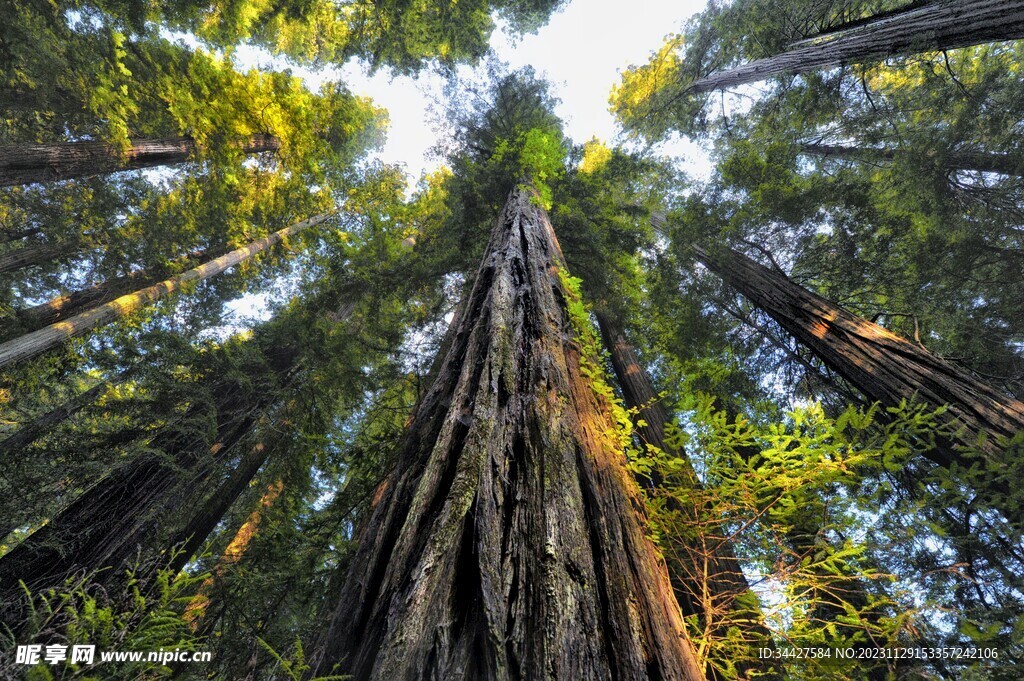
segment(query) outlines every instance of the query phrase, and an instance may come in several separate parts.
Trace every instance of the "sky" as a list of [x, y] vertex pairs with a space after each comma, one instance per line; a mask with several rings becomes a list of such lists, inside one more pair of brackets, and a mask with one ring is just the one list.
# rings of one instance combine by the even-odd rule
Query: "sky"
[[[649, 55], [660, 47], [669, 33], [679, 31], [686, 20], [705, 6], [705, 0], [633, 0], [628, 11], [623, 11], [622, 2], [613, 0], [573, 0], [536, 33], [515, 41], [500, 23], [491, 37], [491, 46], [498, 57], [514, 68], [530, 65], [550, 82], [552, 93], [561, 100], [556, 112], [565, 123], [567, 135], [580, 144], [595, 136], [606, 142], [615, 142], [619, 131], [607, 105], [610, 92], [628, 65], [647, 63]], [[392, 78], [385, 70], [369, 76], [363, 64], [352, 60], [341, 67], [315, 71], [291, 67], [313, 90], [325, 81], [342, 80], [354, 94], [368, 96], [389, 112], [390, 126], [386, 141], [378, 156], [383, 162], [405, 166], [412, 186], [423, 171], [435, 170], [440, 161], [431, 157], [430, 150], [436, 144], [438, 132], [431, 126], [437, 115], [433, 101], [442, 88], [441, 77], [428, 73], [416, 78], [404, 76]], [[690, 175], [706, 176], [708, 169], [705, 153], [692, 144], [680, 142], [658, 150], [669, 156], [685, 156]], [[238, 67], [260, 66], [285, 67], [263, 51], [244, 47], [235, 54]]]
[[[620, 132], [608, 106], [609, 95], [628, 66], [643, 64], [662, 45], [667, 34], [680, 31], [685, 21], [705, 6], [705, 0], [633, 0], [627, 12], [617, 0], [572, 0], [536, 33], [513, 39], [500, 23], [491, 37], [491, 46], [499, 59], [508, 63], [513, 69], [528, 65], [549, 81], [552, 94], [561, 101], [555, 112], [564, 122], [567, 135], [578, 144], [596, 137], [607, 143], [620, 139]], [[371, 97], [377, 105], [388, 110], [390, 122], [385, 145], [374, 155], [387, 164], [404, 165], [409, 177], [409, 188], [413, 188], [422, 173], [436, 169], [441, 162], [430, 153], [444, 131], [438, 128], [438, 102], [443, 82], [440, 76], [428, 72], [416, 78], [407, 76], [393, 77], [383, 69], [370, 76], [363, 64], [353, 60], [341, 66], [314, 71], [285, 64], [259, 48], [242, 47], [234, 54], [237, 67], [243, 69], [252, 67], [291, 68], [294, 74], [303, 78], [310, 89], [317, 89], [324, 82], [342, 80], [354, 94]], [[686, 140], [659, 147], [659, 153], [677, 158], [691, 177], [706, 178], [711, 172], [706, 152]], [[227, 305], [231, 312], [254, 321], [268, 316], [267, 294], [245, 296]]]

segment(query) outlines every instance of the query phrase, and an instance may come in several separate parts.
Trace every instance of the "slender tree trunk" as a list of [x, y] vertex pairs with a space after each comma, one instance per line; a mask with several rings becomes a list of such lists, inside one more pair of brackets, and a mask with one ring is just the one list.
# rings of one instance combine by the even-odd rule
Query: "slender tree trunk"
[[[1017, 480], [1015, 471], [1007, 469], [1006, 441], [1024, 430], [1024, 402], [1012, 398], [957, 367], [881, 327], [855, 315], [798, 285], [780, 272], [764, 267], [742, 254], [727, 248], [707, 250], [694, 246], [693, 250], [701, 262], [735, 288], [806, 346], [828, 366], [842, 376], [871, 400], [893, 407], [904, 400], [919, 399], [934, 407], [947, 406], [949, 415], [959, 428], [959, 444], [940, 442], [938, 446], [925, 452], [925, 456], [941, 466], [969, 468], [978, 462], [974, 457], [965, 455], [960, 446], [980, 446], [985, 467], [997, 496], [1004, 495]], [[1003, 503], [1003, 512], [1020, 520], [1020, 514], [1011, 503]]]
[[[187, 136], [161, 139], [134, 139], [127, 150], [104, 142], [78, 142], [47, 144], [0, 145], [0, 187], [49, 182], [93, 176], [123, 170], [134, 170], [183, 163], [193, 157], [196, 151], [195, 141]], [[275, 151], [280, 148], [280, 140], [272, 135], [262, 134], [249, 137], [237, 145], [246, 154]]]
[[321, 215], [285, 228], [212, 260], [161, 282], [122, 296], [80, 314], [0, 344], [0, 368], [34, 357], [53, 348], [72, 338], [131, 314], [147, 304], [173, 293], [189, 283], [203, 281], [263, 252], [292, 235], [328, 220], [329, 215]]
[[[0, 559], [0, 622], [16, 630], [23, 625], [24, 601], [18, 581], [23, 581], [33, 595], [49, 588], [60, 587], [69, 576], [87, 576], [90, 583], [105, 586], [122, 584], [124, 568], [137, 558], [145, 576], [153, 566], [173, 518], [180, 517], [195, 499], [195, 490], [206, 482], [253, 426], [262, 411], [272, 403], [275, 394], [247, 390], [232, 380], [214, 387], [216, 430], [211, 440], [189, 422], [199, 417], [198, 406], [187, 411], [184, 428], [172, 423], [150, 441], [147, 452], [115, 468]], [[252, 367], [252, 371], [269, 373], [286, 382], [296, 363], [296, 354], [288, 348], [278, 348], [267, 355], [267, 363]]]
[[[686, 462], [682, 475], [682, 486], [694, 492], [695, 503], [689, 507], [673, 497], [672, 510], [680, 512], [691, 529], [688, 537], [680, 538], [687, 543], [681, 550], [671, 552], [677, 560], [669, 562], [673, 586], [684, 616], [697, 615], [713, 638], [725, 636], [727, 627], [737, 626], [747, 634], [752, 654], [749, 659], [756, 659], [755, 648], [770, 645], [771, 638], [761, 619], [757, 598], [752, 592], [728, 539], [717, 522], [709, 522], [700, 508], [703, 486], [688, 458], [687, 453], [668, 444], [665, 433], [671, 419], [662, 398], [655, 392], [652, 381], [617, 324], [605, 314], [598, 313], [597, 318], [604, 345], [609, 351], [614, 371], [628, 407], [637, 410], [635, 429], [642, 442]], [[649, 482], [654, 494], [665, 483], [656, 473]], [[736, 599], [743, 596], [747, 602], [740, 606]], [[769, 664], [764, 663], [762, 673], [768, 673]]]
[[[273, 435], [266, 435], [263, 441], [257, 443], [191, 517], [185, 527], [174, 535], [165, 554], [167, 559], [158, 566], [177, 573], [191, 560], [205, 543], [215, 528], [265, 463], [277, 442]], [[287, 432], [292, 425], [291, 416], [295, 409], [294, 402], [290, 402], [282, 408], [282, 414], [278, 416], [274, 433]], [[355, 308], [355, 302], [345, 300], [333, 317], [334, 323], [342, 323], [348, 320]]]
[[373, 512], [330, 626], [312, 661], [317, 674], [327, 673], [337, 664], [357, 681], [419, 679], [586, 679], [591, 680], [702, 679], [663, 566], [641, 528], [639, 492], [609, 431], [614, 421], [580, 369], [580, 351], [567, 314], [568, 296], [557, 275], [564, 262], [547, 217], [531, 200], [531, 192], [516, 189], [499, 219], [440, 373], [415, 414], [396, 466]]
[[159, 564], [160, 569], [168, 568], [177, 574], [195, 555], [204, 544], [217, 525], [260, 470], [269, 457], [270, 449], [265, 442], [259, 442], [253, 446], [247, 454], [241, 458], [238, 465], [190, 518], [187, 525], [169, 542], [170, 550], [166, 552], [168, 562]]
[[54, 409], [37, 417], [0, 441], [0, 457], [15, 455], [35, 441], [101, 397], [113, 386], [118, 384], [125, 379], [122, 375], [109, 382], [101, 382]]
[[960, 48], [988, 42], [1018, 39], [1024, 37], [1024, 3], [1020, 0], [937, 0], [840, 31], [827, 34], [810, 42], [801, 41], [780, 54], [748, 63], [729, 70], [716, 72], [694, 82], [687, 90], [692, 93], [706, 92], [758, 81], [786, 74], [795, 74], [847, 64], [880, 59], [889, 56]]
[[[79, 314], [92, 307], [104, 304], [122, 295], [151, 285], [159, 281], [157, 274], [148, 269], [140, 269], [129, 274], [112, 278], [90, 287], [61, 295], [44, 303], [16, 311], [16, 316], [33, 329], [46, 326]], [[206, 249], [197, 251], [180, 259], [181, 262], [194, 259], [218, 257], [227, 249], [222, 247], [215, 249]]]
[[31, 243], [0, 253], [0, 273], [5, 273], [56, 260], [65, 260], [73, 257], [83, 250], [81, 241], [47, 242], [40, 242]]
[[[945, 169], [988, 172], [1016, 176], [1024, 175], [1024, 160], [1017, 156], [1007, 154], [970, 151], [955, 151], [938, 157]], [[833, 157], [868, 162], [882, 162], [895, 160], [908, 152], [892, 149], [819, 144], [806, 144], [801, 147], [805, 153], [825, 157]], [[929, 156], [938, 156], [937, 152], [931, 151]]]

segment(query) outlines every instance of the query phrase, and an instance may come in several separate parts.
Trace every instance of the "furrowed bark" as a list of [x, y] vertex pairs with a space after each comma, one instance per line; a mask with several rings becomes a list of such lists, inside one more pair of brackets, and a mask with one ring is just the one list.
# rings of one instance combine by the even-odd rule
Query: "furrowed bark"
[[0, 344], [0, 368], [34, 357], [94, 328], [108, 324], [128, 315], [148, 304], [179, 290], [188, 283], [204, 281], [271, 248], [288, 237], [325, 221], [331, 216], [325, 214], [292, 225], [161, 282], [122, 296], [87, 311]]
[[37, 417], [7, 437], [0, 441], [0, 456], [16, 454], [39, 438], [46, 434], [74, 415], [100, 398], [112, 387], [120, 383], [125, 379], [123, 375], [109, 382], [101, 382], [54, 409]]
[[358, 681], [424, 679], [570, 679], [619, 680], [704, 678], [686, 636], [665, 568], [641, 528], [642, 503], [637, 486], [625, 469], [623, 455], [608, 433], [614, 422], [580, 369], [580, 351], [567, 312], [567, 295], [557, 275], [564, 262], [546, 215], [531, 202], [531, 192], [514, 190], [496, 226], [472, 291], [463, 308], [454, 341], [431, 388], [416, 411], [393, 474], [383, 486], [330, 625], [312, 661], [316, 675], [330, 672], [335, 665]]
[[960, 48], [990, 42], [1024, 38], [1024, 3], [1020, 0], [936, 0], [869, 21], [845, 30], [830, 33], [814, 39], [797, 43], [781, 54], [751, 62], [729, 70], [716, 72], [697, 80], [686, 89], [690, 93], [701, 93], [758, 81], [786, 74], [797, 74], [820, 69], [881, 59], [890, 56]]
[[[118, 171], [142, 169], [183, 163], [194, 157], [196, 150], [195, 141], [187, 136], [158, 139], [133, 139], [127, 150], [104, 142], [78, 142], [47, 144], [25, 144], [0, 146], [0, 187], [50, 182], [87, 177]], [[248, 154], [280, 150], [280, 140], [272, 135], [262, 134], [249, 137], [236, 145], [242, 152]]]
[[[693, 250], [701, 262], [770, 316], [825, 363], [871, 400], [892, 407], [904, 400], [920, 399], [932, 407], [947, 406], [949, 416], [960, 429], [956, 443], [941, 442], [923, 454], [940, 466], [968, 468], [979, 463], [983, 466], [997, 496], [1004, 495], [1016, 481], [1015, 472], [1007, 468], [1006, 441], [1024, 430], [1024, 402], [1012, 398], [941, 358], [877, 325], [855, 315], [800, 286], [778, 271], [772, 270], [731, 249], [706, 250], [694, 245]], [[1020, 512], [1010, 503], [1000, 508], [1011, 520], [1021, 521]], [[980, 448], [982, 460], [963, 454], [963, 446]]]
[[[671, 508], [680, 512], [693, 530], [686, 547], [678, 552], [679, 564], [669, 566], [675, 593], [684, 616], [697, 615], [712, 636], [724, 636], [726, 627], [739, 626], [748, 635], [751, 648], [766, 646], [772, 641], [757, 609], [737, 608], [736, 598], [747, 594], [757, 603], [728, 539], [716, 523], [708, 523], [701, 509], [695, 505], [687, 507], [686, 503], [672, 497]], [[604, 345], [609, 351], [614, 371], [628, 407], [637, 410], [635, 430], [644, 445], [650, 445], [685, 462], [682, 485], [694, 491], [698, 500], [704, 488], [685, 451], [671, 446], [666, 441], [666, 428], [671, 419], [663, 399], [655, 392], [652, 381], [619, 327], [608, 315], [597, 313], [597, 319]], [[655, 473], [647, 483], [655, 494], [664, 483], [659, 474]], [[768, 673], [771, 664], [765, 663], [761, 673]]]
[[[955, 151], [941, 156], [940, 160], [944, 168], [951, 170], [959, 170], [988, 172], [1014, 176], [1024, 175], [1024, 160], [1017, 156], [1007, 154], [970, 151]], [[802, 146], [803, 152], [822, 157], [834, 157], [866, 162], [885, 162], [895, 160], [908, 152], [892, 149], [819, 144], [806, 144]], [[936, 156], [938, 152], [932, 151], [928, 156]]]
[[[147, 269], [140, 269], [125, 275], [112, 278], [90, 287], [61, 295], [44, 303], [16, 311], [17, 317], [32, 327], [46, 326], [76, 315], [92, 307], [104, 304], [120, 296], [143, 287], [150, 286], [158, 281], [158, 275]], [[199, 250], [179, 260], [183, 261], [221, 256], [226, 248]]]

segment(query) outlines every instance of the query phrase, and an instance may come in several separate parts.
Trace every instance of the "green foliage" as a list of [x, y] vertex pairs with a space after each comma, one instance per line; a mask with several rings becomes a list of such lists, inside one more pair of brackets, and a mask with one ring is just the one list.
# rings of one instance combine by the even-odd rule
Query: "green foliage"
[[101, 662], [100, 651], [206, 651], [206, 641], [190, 629], [181, 614], [190, 597], [188, 593], [204, 576], [172, 575], [162, 570], [154, 581], [147, 580], [144, 587], [129, 571], [124, 591], [114, 595], [92, 588], [88, 578], [71, 579], [61, 587], [34, 594], [25, 591], [25, 599], [31, 602], [31, 610], [24, 627], [14, 635], [8, 631], [3, 637], [5, 650], [13, 651], [17, 644], [66, 645], [95, 645], [96, 652], [93, 664], [72, 664], [69, 660], [55, 666], [42, 662], [28, 670], [15, 668], [13, 658], [0, 663], [0, 670], [6, 674], [24, 670], [27, 678], [51, 681], [70, 678], [107, 679], [165, 678], [172, 676], [173, 668], [149, 661]]
[[[868, 469], [901, 465], [913, 450], [914, 434], [928, 431], [935, 417], [918, 409], [895, 415], [884, 427], [877, 424], [878, 409], [859, 410], [851, 407], [836, 419], [826, 417], [820, 406], [814, 404], [789, 412], [784, 420], [759, 425], [742, 418], [731, 420], [714, 406], [711, 398], [695, 392], [679, 408], [688, 414], [686, 429], [673, 428], [667, 440], [674, 451], [687, 451], [704, 484], [700, 489], [692, 487], [690, 461], [653, 448], [630, 463], [636, 470], [656, 471], [664, 482], [649, 493], [648, 506], [655, 532], [671, 567], [692, 564], [694, 551], [711, 550], [725, 540], [735, 547], [756, 592], [765, 603], [765, 621], [780, 646], [849, 648], [911, 644], [923, 616], [911, 604], [909, 593], [891, 593], [888, 587], [896, 578], [874, 566], [871, 544], [853, 539], [860, 514], [872, 513], [871, 500], [850, 494]], [[711, 603], [726, 634], [714, 636], [694, 623], [691, 632], [698, 649], [708, 648], [710, 660], [726, 660], [736, 668], [721, 668], [722, 678], [735, 678], [736, 670], [755, 663], [757, 653], [739, 635], [749, 614], [736, 604]], [[792, 678], [855, 678], [863, 662], [829, 659], [786, 660], [786, 674]], [[699, 509], [696, 519], [682, 509]]]
[[590, 309], [583, 300], [581, 290], [582, 280], [571, 276], [560, 267], [557, 272], [562, 288], [566, 295], [566, 311], [580, 347], [580, 372], [587, 380], [596, 397], [610, 412], [614, 424], [603, 434], [617, 451], [629, 452], [632, 448], [633, 424], [630, 411], [624, 407], [611, 384], [605, 369], [605, 353], [602, 347], [600, 338], [590, 319]]

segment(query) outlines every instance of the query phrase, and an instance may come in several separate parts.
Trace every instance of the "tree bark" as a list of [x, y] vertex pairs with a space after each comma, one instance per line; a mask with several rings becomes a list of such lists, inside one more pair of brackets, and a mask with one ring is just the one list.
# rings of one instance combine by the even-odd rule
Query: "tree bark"
[[[16, 311], [16, 316], [33, 329], [49, 325], [76, 315], [92, 307], [104, 304], [134, 290], [152, 285], [158, 281], [158, 275], [148, 269], [140, 269], [125, 275], [108, 279], [96, 285], [61, 295], [44, 303]], [[194, 259], [218, 257], [227, 249], [222, 247], [215, 249], [207, 249], [199, 250], [180, 259], [181, 262]]]
[[[953, 151], [947, 154], [940, 155], [935, 151], [929, 151], [928, 156], [937, 156], [944, 169], [987, 172], [1013, 176], [1024, 176], [1024, 161], [1018, 156], [1008, 154], [971, 151]], [[802, 146], [803, 152], [823, 157], [833, 157], [868, 162], [887, 162], [909, 154], [908, 152], [893, 149], [819, 144], [806, 144]]]
[[258, 529], [264, 512], [272, 506], [283, 489], [283, 482], [279, 480], [267, 486], [256, 508], [250, 512], [221, 555], [210, 575], [204, 580], [196, 594], [190, 600], [183, 613], [183, 618], [194, 632], [198, 629], [213, 599], [212, 593], [218, 581], [222, 580], [229, 569], [241, 560]]
[[144, 306], [178, 290], [190, 282], [199, 282], [210, 278], [267, 250], [288, 237], [325, 221], [331, 216], [325, 214], [297, 223], [159, 283], [122, 296], [65, 320], [26, 334], [0, 344], [0, 368], [34, 357], [94, 328], [108, 324], [132, 313]]
[[[697, 615], [712, 636], [724, 636], [726, 627], [738, 626], [748, 634], [751, 648], [769, 645], [772, 638], [761, 620], [760, 611], [750, 603], [740, 608], [735, 601], [745, 594], [752, 603], [757, 603], [730, 543], [718, 523], [709, 523], [699, 504], [703, 493], [703, 486], [685, 451], [669, 445], [664, 434], [671, 418], [662, 398], [655, 392], [652, 381], [619, 326], [606, 315], [599, 313], [597, 319], [604, 345], [609, 351], [614, 371], [628, 407], [637, 410], [635, 430], [644, 445], [650, 445], [674, 457], [685, 460], [682, 486], [695, 492], [695, 504], [689, 507], [673, 497], [672, 509], [679, 511], [693, 530], [690, 537], [680, 538], [688, 544], [678, 553], [678, 565], [670, 565], [673, 587], [684, 616]], [[648, 482], [654, 494], [665, 483], [656, 472]], [[770, 665], [764, 664], [762, 672], [767, 674]]]
[[[141, 169], [183, 163], [193, 157], [196, 151], [195, 141], [187, 136], [161, 139], [134, 139], [127, 150], [104, 142], [78, 142], [47, 144], [25, 144], [0, 146], [0, 187], [50, 182], [98, 175], [117, 171]], [[246, 154], [276, 151], [280, 148], [280, 140], [272, 135], [262, 134], [249, 137], [236, 145]]]
[[18, 230], [6, 230], [0, 231], [0, 243], [7, 243], [38, 235], [43, 231], [41, 227], [31, 227]]
[[729, 70], [715, 72], [694, 82], [687, 90], [691, 93], [702, 93], [766, 79], [786, 74], [794, 74], [884, 58], [890, 56], [961, 48], [989, 42], [1024, 38], [1024, 3], [1020, 0], [936, 0], [925, 4], [894, 13], [807, 41], [797, 43], [781, 54], [747, 63]]
[[[1024, 402], [1012, 398], [922, 348], [844, 309], [800, 286], [780, 272], [764, 267], [742, 254], [727, 248], [708, 250], [693, 246], [698, 259], [772, 318], [814, 353], [817, 357], [871, 400], [893, 407], [905, 400], [919, 399], [933, 407], [946, 406], [950, 417], [958, 428], [957, 443], [941, 442], [923, 454], [941, 466], [968, 468], [980, 462], [963, 452], [963, 447], [979, 447], [983, 458], [982, 464], [992, 482], [992, 490], [1003, 496], [1016, 481], [1015, 471], [1007, 469], [1006, 441], [1024, 430]], [[1021, 516], [1012, 503], [1004, 503], [1001, 511], [1019, 521]]]
[[[213, 460], [225, 456], [250, 429], [259, 406], [234, 385], [221, 387], [218, 396], [218, 427], [211, 446], [200, 433], [182, 433], [173, 428], [165, 429], [153, 439], [148, 448], [163, 454], [145, 454], [116, 468], [0, 559], [0, 595], [11, 604], [20, 603], [18, 582], [23, 580], [33, 594], [52, 587], [59, 587], [67, 577], [88, 575], [92, 583], [107, 584], [122, 577], [119, 570], [144, 547], [151, 546], [154, 516], [165, 514], [172, 516], [190, 495], [181, 486], [183, 482], [197, 483], [205, 477]], [[20, 608], [16, 606], [3, 613], [3, 619], [14, 628], [20, 625]]]
[[564, 262], [546, 215], [531, 200], [531, 192], [515, 189], [499, 218], [451, 347], [436, 380], [415, 415], [395, 469], [377, 503], [322, 646], [313, 660], [316, 673], [327, 673], [336, 663], [357, 681], [421, 679], [704, 679], [685, 634], [664, 566], [641, 529], [639, 491], [625, 469], [621, 450], [607, 434], [614, 423], [580, 368], [580, 351], [566, 311], [568, 295], [557, 275]]

